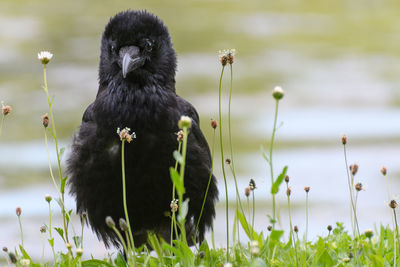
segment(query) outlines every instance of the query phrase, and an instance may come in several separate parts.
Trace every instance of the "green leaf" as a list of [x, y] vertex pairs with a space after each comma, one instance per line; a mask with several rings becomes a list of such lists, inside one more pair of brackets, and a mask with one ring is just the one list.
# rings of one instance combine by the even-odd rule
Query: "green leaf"
[[[237, 211], [237, 215], [240, 223], [241, 223], [243, 229], [247, 235], [249, 239], [253, 240], [257, 240], [259, 239], [257, 234], [252, 227], [248, 224], [246, 219], [244, 215], [238, 209]], [[261, 244], [258, 245], [261, 246]]]
[[62, 228], [57, 227], [53, 228], [56, 230], [63, 240], [65, 242], [64, 236], [64, 232]]
[[31, 262], [32, 260], [31, 258], [21, 244], [19, 247], [23, 256], [24, 259], [29, 259]]
[[148, 235], [148, 241], [151, 247], [152, 248], [153, 248], [157, 255], [159, 259], [162, 259], [163, 257], [163, 250], [162, 250], [160, 242], [157, 237], [153, 232], [149, 232]]
[[180, 164], [182, 164], [183, 160], [183, 158], [181, 154], [180, 155], [179, 151], [175, 150], [173, 153], [173, 156], [176, 161]]
[[120, 253], [119, 252], [116, 258], [115, 257], [114, 264], [118, 267], [127, 267], [127, 264], [125, 260], [123, 255]]
[[269, 157], [266, 155], [264, 147], [261, 145], [260, 148], [261, 153], [264, 159], [268, 162], [269, 162]]
[[52, 239], [48, 239], [48, 241], [51, 247], [54, 247], [54, 238], [50, 238]]
[[189, 201], [190, 201], [188, 197], [180, 206], [179, 208], [180, 210], [178, 217], [178, 221], [181, 222], [183, 222], [183, 219], [184, 221], [186, 217], [188, 212], [189, 205]]
[[171, 179], [177, 190], [179, 194], [183, 194], [185, 193], [185, 189], [183, 183], [180, 179], [180, 176], [178, 172], [174, 168], [170, 167], [170, 175]]
[[63, 195], [65, 191], [65, 186], [67, 179], [67, 177], [65, 177], [61, 179], [61, 184], [60, 191]]
[[63, 155], [65, 151], [65, 147], [61, 147], [63, 148], [60, 148], [59, 155], [60, 162], [62, 159]]
[[72, 237], [74, 241], [74, 243], [77, 248], [80, 247], [81, 243], [81, 236], [74, 236]]
[[270, 236], [269, 235], [271, 241], [272, 240], [278, 242], [279, 242], [280, 238], [283, 236], [284, 232], [283, 230], [272, 230]]
[[271, 188], [271, 194], [275, 195], [279, 191], [279, 187], [283, 181], [286, 175], [286, 174], [288, 167], [289, 166], [285, 166], [282, 171], [280, 175], [278, 177], [273, 184]]
[[[97, 267], [102, 266], [113, 267], [113, 265], [112, 265], [106, 261], [99, 260], [95, 259], [91, 259], [91, 260], [82, 261], [82, 267]], [[119, 266], [128, 266], [126, 265], [116, 265]]]

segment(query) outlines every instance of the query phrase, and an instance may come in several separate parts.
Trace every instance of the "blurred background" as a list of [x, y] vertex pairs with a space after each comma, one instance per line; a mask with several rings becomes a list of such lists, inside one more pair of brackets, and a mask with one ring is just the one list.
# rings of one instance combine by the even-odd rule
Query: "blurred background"
[[[274, 86], [281, 85], [286, 95], [280, 103], [276, 149], [274, 155], [275, 173], [279, 173], [285, 164], [289, 166], [290, 185], [292, 189], [293, 223], [299, 226], [301, 236], [305, 228], [305, 197], [304, 186], [310, 186], [309, 238], [315, 240], [317, 236], [327, 234], [326, 225], [342, 222], [351, 230], [349, 197], [341, 136], [347, 134], [349, 164], [358, 163], [360, 168], [354, 180], [363, 182], [365, 190], [360, 192], [358, 199], [358, 213], [361, 232], [381, 223], [392, 223], [384, 179], [379, 170], [384, 164], [387, 168], [390, 194], [395, 200], [400, 191], [400, 87], [400, 22], [398, 1], [361, 0], [309, 1], [296, 0], [266, 1], [262, 0], [242, 1], [173, 0], [165, 1], [62, 1], [58, 0], [26, 1], [0, 0], [0, 100], [14, 108], [7, 117], [0, 141], [0, 246], [16, 247], [20, 243], [19, 229], [14, 207], [21, 206], [26, 250], [38, 258], [41, 252], [41, 239], [40, 226], [48, 223], [48, 208], [44, 198], [45, 194], [56, 196], [49, 174], [41, 115], [47, 112], [47, 103], [43, 88], [42, 66], [37, 58], [37, 53], [45, 49], [55, 54], [48, 67], [49, 94], [54, 95], [54, 111], [58, 135], [68, 154], [73, 133], [78, 127], [84, 110], [94, 100], [97, 90], [97, 74], [100, 38], [105, 25], [113, 14], [126, 9], [146, 9], [160, 17], [168, 27], [178, 56], [177, 93], [193, 103], [200, 115], [203, 129], [211, 147], [213, 133], [208, 121], [218, 116], [218, 80], [221, 68], [217, 51], [228, 48], [236, 48], [236, 60], [233, 66], [234, 78], [232, 105], [232, 114], [235, 163], [241, 194], [252, 177], [256, 182], [256, 229], [265, 231], [269, 224], [267, 214], [271, 214], [270, 182], [269, 171], [260, 151], [261, 145], [268, 151], [273, 119], [274, 102], [271, 94]], [[215, 224], [217, 245], [224, 246], [225, 236], [224, 190], [219, 153], [216, 153], [215, 173], [219, 180], [220, 198]], [[85, 232], [84, 255], [101, 257], [114, 251], [105, 249], [88, 228]], [[289, 230], [285, 190], [283, 184], [278, 196], [281, 228]], [[228, 170], [229, 195], [233, 218], [234, 186], [232, 176]], [[61, 226], [58, 204], [52, 202], [56, 226]], [[224, 83], [224, 110], [227, 110], [228, 71]], [[67, 208], [75, 209], [74, 200], [68, 197]], [[75, 216], [74, 223], [77, 233], [80, 228], [79, 221]], [[56, 238], [57, 248], [64, 248], [61, 240]], [[52, 257], [48, 245], [45, 256]], [[51, 154], [55, 165], [55, 153]]]

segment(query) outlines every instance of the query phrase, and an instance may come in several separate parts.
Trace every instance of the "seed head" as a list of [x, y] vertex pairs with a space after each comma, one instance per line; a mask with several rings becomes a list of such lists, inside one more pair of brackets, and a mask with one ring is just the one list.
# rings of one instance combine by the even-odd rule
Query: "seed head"
[[370, 239], [372, 238], [373, 234], [373, 230], [372, 229], [369, 229], [365, 230], [365, 236]]
[[251, 189], [249, 186], [245, 188], [245, 196], [248, 197], [249, 197], [251, 190]]
[[178, 125], [179, 129], [188, 128], [190, 128], [192, 124], [192, 119], [190, 117], [186, 116], [181, 116], [180, 120], [178, 121]]
[[309, 186], [305, 186], [307, 187], [304, 187], [305, 192], [308, 193], [310, 191], [310, 187]]
[[47, 194], [45, 195], [45, 199], [49, 204], [52, 200], [52, 199], [51, 195]]
[[41, 63], [45, 65], [49, 63], [53, 56], [53, 54], [47, 51], [43, 51], [39, 53], [38, 54], [38, 58], [41, 62]]
[[341, 138], [342, 144], [345, 145], [346, 145], [347, 141], [347, 137], [344, 133]]
[[7, 247], [3, 247], [2, 250], [7, 253], [8, 252], [8, 248]]
[[397, 200], [391, 200], [389, 203], [389, 207], [393, 209], [397, 208], [398, 206], [397, 202], [395, 201]]
[[129, 231], [129, 228], [126, 221], [122, 218], [120, 218], [119, 221], [119, 226], [122, 231], [127, 232]]
[[253, 191], [257, 188], [256, 185], [255, 181], [252, 179], [251, 178], [249, 182], [249, 186], [251, 190], [252, 191]]
[[79, 257], [81, 257], [83, 253], [83, 249], [79, 248], [77, 248], [76, 251], [76, 255]]
[[136, 138], [135, 132], [132, 132], [132, 134], [129, 133], [131, 129], [127, 127], [123, 128], [125, 129], [120, 130], [120, 128], [117, 128], [117, 133], [119, 136], [121, 141], [125, 140], [129, 143], [131, 142], [133, 138]]
[[21, 259], [20, 262], [23, 267], [28, 267], [30, 264], [30, 260], [28, 259]]
[[2, 103], [1, 101], [2, 107], [2, 114], [5, 116], [9, 114], [12, 110], [11, 106], [8, 105], [4, 105], [3, 101]]
[[45, 226], [41, 226], [40, 229], [41, 234], [42, 233], [46, 233], [46, 227]]
[[107, 216], [105, 220], [106, 224], [109, 228], [113, 228], [115, 227], [115, 223], [111, 216]]
[[289, 186], [286, 191], [287, 196], [290, 196], [291, 194], [291, 189]]
[[356, 191], [359, 191], [363, 190], [363, 186], [361, 182], [359, 182], [355, 184], [355, 187]]
[[284, 91], [283, 90], [280, 86], [276, 86], [274, 89], [272, 94], [275, 99], [278, 100], [282, 99], [284, 95]]
[[177, 212], [178, 208], [178, 201], [179, 200], [176, 199], [172, 200], [170, 204], [171, 212]]
[[181, 129], [180, 132], [179, 130], [176, 134], [177, 136], [177, 140], [178, 142], [182, 142], [183, 141], [184, 133]]
[[381, 173], [385, 176], [387, 174], [387, 170], [385, 166], [382, 166], [381, 171]]
[[297, 225], [295, 225], [294, 228], [294, 232], [298, 233], [298, 229], [299, 230]]
[[250, 253], [254, 256], [258, 255], [260, 250], [259, 247], [258, 241], [251, 241], [250, 246]]
[[22, 212], [22, 208], [18, 206], [16, 209], [16, 215], [19, 217], [20, 216]]
[[355, 176], [358, 170], [358, 165], [356, 164], [352, 164], [352, 166], [351, 164], [349, 168], [350, 170], [352, 175]]
[[72, 248], [72, 244], [69, 243], [65, 243], [66, 248], [69, 250]]
[[46, 128], [48, 127], [49, 123], [49, 118], [48, 113], [45, 113], [45, 114], [41, 116], [43, 126]]
[[332, 226], [330, 225], [329, 226], [328, 224], [327, 229], [329, 232], [332, 230]]
[[228, 63], [233, 65], [235, 53], [235, 49], [224, 49], [226, 50], [219, 51], [219, 60], [223, 67], [224, 66]]
[[211, 119], [211, 122], [210, 123], [212, 128], [215, 129], [218, 127], [218, 123], [215, 119]]
[[272, 231], [272, 226], [270, 224], [267, 228], [268, 231]]
[[13, 252], [9, 252], [8, 254], [11, 262], [15, 264], [16, 262], [17, 264], [17, 259], [15, 254]]
[[231, 159], [227, 158], [225, 161], [225, 163], [229, 165], [230, 163], [231, 165]]

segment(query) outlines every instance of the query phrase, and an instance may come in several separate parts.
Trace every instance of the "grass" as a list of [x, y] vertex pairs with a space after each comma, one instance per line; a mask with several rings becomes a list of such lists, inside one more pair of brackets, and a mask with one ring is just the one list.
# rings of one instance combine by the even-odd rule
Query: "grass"
[[[21, 236], [20, 246], [12, 250], [3, 247], [5, 261], [10, 265], [21, 266], [145, 266], [325, 266], [397, 266], [400, 260], [399, 235], [396, 211], [398, 207], [397, 201], [391, 199], [388, 191], [388, 209], [392, 209], [393, 226], [381, 225], [373, 230], [361, 232], [358, 227], [356, 208], [358, 193], [354, 188], [354, 165], [348, 166], [346, 152], [347, 139], [343, 140], [345, 165], [348, 175], [348, 187], [350, 195], [351, 217], [353, 221], [352, 230], [350, 234], [339, 221], [334, 228], [329, 228], [325, 235], [317, 237], [315, 241], [308, 241], [307, 233], [302, 238], [298, 233], [298, 227], [292, 224], [291, 211], [297, 206], [292, 206], [290, 199], [291, 192], [287, 166], [275, 177], [272, 158], [276, 134], [279, 102], [283, 100], [284, 92], [279, 88], [275, 88], [273, 92], [275, 103], [273, 129], [267, 153], [262, 150], [262, 155], [266, 161], [271, 182], [268, 186], [272, 197], [272, 215], [269, 213], [271, 227], [265, 226], [266, 231], [258, 231], [254, 226], [254, 215], [256, 207], [255, 194], [256, 186], [254, 180], [250, 180], [245, 199], [246, 203], [242, 203], [236, 181], [230, 114], [231, 106], [233, 71], [233, 53], [230, 49], [220, 56], [222, 67], [219, 86], [219, 125], [212, 128], [219, 128], [220, 154], [224, 156], [224, 146], [221, 108], [224, 68], [229, 63], [230, 74], [228, 119], [230, 160], [221, 157], [221, 166], [224, 173], [225, 189], [228, 183], [234, 182], [236, 187], [235, 201], [229, 202], [228, 195], [225, 195], [226, 213], [226, 246], [218, 248], [206, 241], [191, 248], [188, 246], [185, 230], [185, 221], [189, 200], [183, 201], [186, 154], [189, 130], [191, 125], [190, 118], [181, 117], [180, 125], [182, 138], [174, 155], [177, 164], [169, 169], [174, 186], [172, 194], [171, 243], [167, 243], [150, 232], [148, 242], [155, 252], [150, 251], [145, 245], [135, 249], [127, 210], [125, 183], [125, 142], [135, 142], [128, 128], [118, 131], [121, 139], [122, 178], [125, 219], [121, 217], [118, 228], [111, 218], [106, 218], [104, 223], [114, 230], [121, 240], [125, 251], [125, 257], [120, 253], [115, 256], [110, 256], [105, 259], [93, 259], [83, 260], [82, 255], [92, 254], [83, 247], [83, 229], [86, 218], [83, 214], [81, 228], [77, 231], [71, 223], [72, 210], [64, 206], [64, 194], [67, 177], [64, 176], [61, 161], [64, 149], [58, 147], [55, 120], [53, 113], [53, 101], [47, 85], [46, 66], [44, 63], [44, 88], [48, 105], [48, 113], [42, 117], [44, 127], [46, 148], [49, 152], [48, 137], [53, 139], [55, 146], [58, 170], [54, 173], [49, 163], [49, 169], [52, 182], [59, 193], [59, 197], [55, 199], [59, 206], [62, 219], [62, 227], [52, 225], [52, 198], [47, 195], [45, 199], [49, 207], [49, 221], [47, 226], [41, 228], [43, 252], [46, 246], [51, 246], [53, 254], [52, 261], [44, 262], [44, 254], [40, 259], [33, 259], [24, 248], [22, 213], [20, 208], [16, 209]], [[289, 211], [290, 229], [281, 229], [275, 199], [284, 180], [286, 184], [287, 207]], [[234, 223], [228, 221], [230, 203], [236, 204]], [[306, 232], [308, 231], [308, 191], [306, 190], [306, 204], [305, 212]], [[58, 251], [53, 250], [55, 241], [65, 243], [65, 249]], [[224, 170], [227, 161], [232, 171], [232, 180]], [[4, 119], [4, 113], [1, 128], [7, 131], [6, 124], [13, 121]], [[179, 215], [175, 216], [175, 202], [179, 207]], [[387, 185], [386, 168], [381, 168]], [[246, 237], [239, 237], [239, 227]], [[259, 204], [256, 208], [266, 208]], [[214, 138], [212, 155], [214, 155]]]

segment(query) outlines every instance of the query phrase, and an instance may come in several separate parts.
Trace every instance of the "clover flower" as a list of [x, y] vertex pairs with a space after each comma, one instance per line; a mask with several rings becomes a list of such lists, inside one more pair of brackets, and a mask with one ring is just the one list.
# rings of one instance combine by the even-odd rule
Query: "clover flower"
[[41, 62], [41, 63], [45, 65], [49, 63], [53, 56], [53, 54], [47, 51], [40, 51], [42, 52], [38, 53], [38, 58]]

